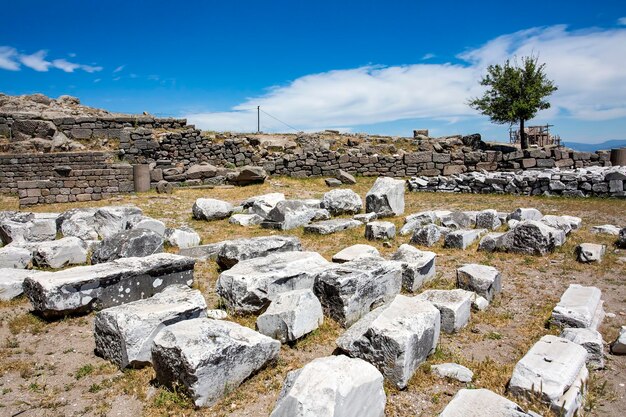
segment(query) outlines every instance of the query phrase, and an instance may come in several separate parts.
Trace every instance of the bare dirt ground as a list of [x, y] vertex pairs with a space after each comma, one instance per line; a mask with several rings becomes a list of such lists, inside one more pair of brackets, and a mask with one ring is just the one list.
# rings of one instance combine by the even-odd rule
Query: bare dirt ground
[[[473, 313], [470, 324], [458, 334], [442, 336], [437, 350], [413, 377], [407, 389], [400, 391], [387, 384], [386, 416], [436, 416], [464, 384], [435, 378], [428, 370], [432, 364], [453, 361], [467, 366], [474, 371], [475, 379], [468, 387], [487, 388], [504, 395], [514, 365], [542, 335], [559, 331], [547, 325], [550, 311], [570, 283], [598, 286], [603, 292], [606, 312], [615, 314], [615, 318], [606, 318], [600, 330], [607, 342], [614, 341], [620, 326], [626, 324], [626, 265], [617, 259], [626, 256], [626, 251], [614, 248], [614, 237], [591, 234], [590, 226], [608, 223], [626, 226], [626, 200], [577, 199], [406, 192], [406, 214], [432, 209], [452, 209], [475, 210], [491, 208], [510, 212], [518, 207], [536, 207], [545, 214], [566, 214], [582, 217], [584, 228], [571, 234], [563, 247], [545, 258], [512, 254], [489, 254], [476, 251], [475, 245], [464, 251], [436, 247], [438, 277], [428, 288], [453, 288], [456, 267], [468, 262], [488, 264], [496, 267], [503, 273], [503, 291], [486, 312]], [[328, 318], [321, 328], [291, 346], [283, 346], [278, 362], [255, 375], [210, 408], [195, 410], [184, 393], [169, 391], [156, 385], [151, 368], [122, 371], [93, 354], [93, 314], [51, 322], [44, 321], [32, 314], [27, 299], [0, 304], [0, 416], [266, 416], [271, 412], [287, 372], [302, 366], [314, 358], [331, 354], [335, 348], [335, 339], [343, 330]], [[275, 177], [265, 184], [234, 189], [192, 190], [181, 189], [170, 197], [151, 193], [125, 196], [97, 203], [103, 205], [132, 203], [143, 209], [145, 214], [163, 220], [171, 227], [187, 223], [197, 230], [205, 243], [241, 237], [266, 235], [276, 233], [256, 227], [247, 228], [231, 225], [227, 221], [203, 222], [191, 220], [191, 207], [197, 197], [211, 197], [238, 203], [247, 197], [268, 192], [284, 192], [288, 198], [317, 198], [328, 190], [321, 179], [301, 180]], [[606, 369], [591, 373], [584, 416], [621, 416], [626, 408], [626, 357], [608, 355]], [[385, 256], [393, 253], [401, 243], [408, 243], [409, 236], [395, 238], [391, 249], [365, 240], [363, 227], [328, 236], [307, 235], [301, 230], [283, 232], [301, 237], [305, 249], [317, 251], [328, 259], [340, 249], [358, 242], [374, 244]], [[218, 274], [216, 263], [208, 261], [196, 264], [197, 287], [202, 290], [211, 308], [219, 304], [213, 288]], [[605, 243], [608, 247], [604, 261], [596, 266], [576, 263], [574, 252], [576, 245], [583, 242]], [[36, 207], [36, 211], [62, 211], [86, 204], [61, 204]], [[360, 178], [354, 188], [363, 198], [374, 179]], [[17, 209], [17, 199], [0, 197], [0, 210]], [[230, 316], [232, 320], [254, 328], [255, 316]], [[547, 417], [550, 413], [538, 403], [525, 405]], [[394, 218], [398, 230], [404, 219]]]

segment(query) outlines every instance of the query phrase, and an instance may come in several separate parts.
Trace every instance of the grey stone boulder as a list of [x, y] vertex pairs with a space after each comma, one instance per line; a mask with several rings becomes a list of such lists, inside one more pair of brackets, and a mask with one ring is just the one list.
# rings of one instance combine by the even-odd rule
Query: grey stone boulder
[[22, 247], [10, 245], [0, 248], [0, 268], [6, 268], [23, 269], [27, 268], [32, 261], [32, 251], [28, 249]]
[[264, 218], [256, 214], [246, 214], [241, 213], [237, 214], [233, 214], [229, 219], [229, 223], [241, 226], [250, 226], [257, 225], [261, 224], [264, 220]]
[[234, 389], [250, 376], [278, 358], [281, 343], [277, 341], [233, 322], [203, 318], [198, 318], [178, 322], [163, 329], [154, 339], [152, 350], [152, 360], [158, 382], [171, 388], [178, 385], [187, 392], [197, 407], [210, 406], [229, 391]]
[[166, 225], [162, 221], [149, 217], [145, 216], [141, 216], [134, 219], [133, 221], [129, 222], [129, 229], [146, 229], [158, 234], [164, 236], [166, 232]]
[[597, 330], [604, 317], [602, 294], [599, 288], [593, 287], [587, 287], [576, 284], [571, 284], [561, 297], [559, 301], [552, 311], [551, 322], [556, 325], [563, 328], [571, 327], [574, 328], [584, 328]]
[[626, 355], [626, 326], [622, 326], [620, 329], [620, 332], [617, 338], [611, 345], [611, 353], [615, 355]]
[[228, 180], [238, 185], [241, 186], [263, 183], [267, 177], [267, 173], [262, 167], [252, 166], [245, 166], [240, 168], [236, 176]]
[[359, 227], [363, 225], [362, 223], [356, 220], [352, 219], [333, 219], [324, 221], [311, 223], [303, 227], [305, 232], [323, 235], [333, 234], [334, 233]]
[[151, 349], [154, 338], [162, 329], [177, 322], [206, 316], [206, 303], [200, 291], [191, 289], [183, 285], [172, 285], [167, 287], [161, 292], [149, 298], [105, 309], [96, 314], [94, 322], [95, 354], [111, 361], [121, 368], [131, 367], [138, 368], [151, 363]]
[[377, 214], [375, 213], [360, 213], [362, 214], [357, 214], [353, 216], [353, 219], [359, 221], [363, 223], [367, 223], [373, 221], [377, 219]]
[[457, 287], [463, 289], [474, 292], [491, 302], [495, 295], [502, 291], [501, 273], [495, 268], [490, 266], [477, 264], [466, 264], [456, 270], [456, 281]]
[[302, 246], [300, 240], [294, 236], [262, 236], [260, 237], [236, 239], [223, 242], [217, 254], [217, 262], [221, 269], [227, 269], [231, 268], [241, 261], [254, 258], [264, 257], [274, 253], [285, 252], [302, 251]]
[[130, 223], [131, 225], [137, 217], [143, 216], [142, 212], [139, 208], [132, 206], [106, 206], [98, 209], [94, 215], [95, 228], [99, 236], [104, 239], [127, 229]]
[[476, 221], [472, 222], [472, 218], [464, 212], [458, 211], [454, 211], [450, 213], [442, 216], [440, 218], [441, 225], [448, 228], [452, 230], [457, 230], [471, 228]]
[[541, 417], [536, 414], [524, 412], [516, 403], [487, 389], [462, 389], [458, 391], [439, 416], [440, 417], [468, 417], [472, 416], [491, 417]]
[[476, 216], [476, 227], [484, 229], [493, 230], [499, 228], [502, 224], [499, 215], [497, 211], [492, 209], [489, 209], [478, 212]]
[[366, 196], [366, 212], [373, 212], [377, 213], [378, 217], [386, 217], [397, 216], [403, 214], [405, 205], [404, 201], [405, 181], [387, 177], [378, 177], [369, 191]]
[[428, 355], [434, 351], [438, 343], [440, 328], [440, 313], [431, 303], [412, 297], [397, 295], [391, 303], [379, 307], [364, 316], [347, 330], [337, 341], [337, 346], [344, 352], [350, 356], [362, 359], [377, 367], [384, 377], [400, 389], [405, 388], [418, 367], [425, 361]]
[[298, 252], [284, 252], [274, 253], [267, 256], [249, 259], [241, 261], [230, 269], [221, 273], [217, 280], [216, 291], [230, 310], [246, 313], [258, 313], [265, 309], [278, 294], [289, 291], [301, 289], [309, 289], [313, 287], [315, 279], [319, 272], [329, 267], [330, 263], [316, 252]]
[[0, 267], [0, 300], [7, 301], [17, 297], [23, 294], [23, 283], [26, 277], [31, 276], [35, 276], [42, 272], [38, 271], [9, 268]]
[[333, 266], [324, 270], [318, 274], [315, 280], [314, 292], [322, 304], [326, 314], [344, 326], [348, 327], [365, 315], [373, 308], [390, 301], [400, 292], [402, 281], [402, 263], [391, 261], [386, 261], [380, 258], [363, 257], [355, 259], [349, 262]]
[[405, 217], [404, 224], [401, 229], [399, 234], [403, 236], [407, 235], [412, 234], [418, 229], [425, 225], [434, 224], [437, 219], [433, 211], [425, 211], [408, 215], [410, 216]]
[[486, 229], [460, 229], [452, 231], [445, 235], [444, 242], [444, 247], [451, 248], [460, 249], [464, 250], [472, 244], [481, 236], [486, 233]]
[[28, 217], [24, 216], [13, 215], [4, 220], [0, 220], [0, 239], [4, 245], [8, 245], [12, 243], [15, 245], [20, 245], [31, 242], [40, 242], [54, 240], [57, 234], [56, 218], [44, 217], [36, 217], [36, 215], [31, 213], [33, 219], [26, 221], [22, 221]]
[[322, 307], [319, 301], [315, 296], [311, 289], [301, 289], [278, 294], [271, 303], [266, 311], [257, 318], [256, 324], [257, 328], [260, 333], [278, 340], [284, 343], [295, 341], [316, 329], [323, 323], [323, 314]]
[[472, 381], [473, 377], [473, 372], [466, 367], [455, 363], [441, 363], [443, 364], [432, 365], [430, 368], [431, 372], [441, 378], [446, 378], [458, 380], [460, 382], [468, 383]]
[[307, 204], [305, 201], [299, 200], [286, 200], [282, 201], [279, 201], [276, 205], [268, 214], [265, 222], [260, 223], [262, 227], [283, 230], [288, 230], [303, 226], [311, 222], [316, 216], [316, 209]]
[[606, 250], [606, 245], [589, 243], [583, 243], [578, 245], [576, 249], [577, 256], [577, 260], [582, 263], [601, 262]]
[[206, 220], [210, 221], [215, 220], [219, 220], [227, 218], [232, 214], [234, 209], [233, 205], [227, 202], [210, 198], [198, 198], [195, 202], [192, 208], [193, 218], [199, 220]]
[[566, 216], [546, 215], [541, 218], [541, 222], [551, 227], [563, 230], [565, 234], [569, 234], [573, 230], [579, 229], [582, 224], [582, 219], [578, 218], [580, 217]]
[[369, 240], [387, 240], [395, 238], [396, 229], [394, 224], [390, 222], [384, 221], [375, 221], [366, 224], [365, 233], [365, 238]]
[[343, 184], [341, 181], [334, 178], [327, 178], [324, 180], [326, 185], [329, 187], [338, 187], [342, 185]]
[[285, 201], [285, 195], [282, 193], [270, 193], [266, 194], [252, 197], [248, 199], [242, 203], [244, 209], [247, 209], [249, 214], [255, 214], [265, 219], [268, 217], [270, 211], [281, 201]]
[[427, 290], [417, 295], [416, 298], [430, 302], [440, 311], [441, 325], [441, 330], [447, 333], [453, 333], [457, 332], [469, 323], [473, 296], [471, 292], [459, 289], [453, 290]]
[[403, 271], [403, 278], [402, 287], [405, 291], [412, 292], [416, 292], [425, 283], [433, 279], [436, 273], [436, 253], [428, 251], [422, 251], [414, 247], [407, 244], [402, 244], [395, 253], [391, 256], [390, 260], [401, 262]]
[[382, 374], [372, 365], [363, 360], [342, 355], [314, 359], [302, 368], [288, 373], [281, 392], [270, 417], [383, 417], [386, 401]]
[[508, 388], [513, 395], [526, 398], [534, 397], [548, 405], [556, 412], [565, 417], [572, 417], [583, 404], [584, 385], [588, 377], [588, 371], [585, 365], [587, 352], [582, 346], [568, 340], [551, 335], [546, 335], [539, 340], [515, 366]]
[[343, 249], [337, 253], [332, 257], [332, 261], [336, 263], [345, 263], [361, 257], [379, 257], [380, 255], [379, 251], [374, 247], [369, 245], [359, 244], [354, 245], [350, 246]]
[[557, 247], [562, 246], [565, 242], [565, 232], [560, 229], [556, 229], [546, 225], [538, 221], [531, 220], [529, 221], [522, 221], [516, 225], [513, 229], [507, 232], [507, 236], [503, 238], [503, 242], [506, 242], [509, 246], [502, 248], [507, 251], [521, 253], [539, 255], [545, 255], [553, 251]]
[[578, 328], [564, 328], [560, 336], [561, 337], [584, 347], [587, 351], [587, 357], [586, 364], [591, 369], [603, 369], [605, 365], [604, 356], [604, 344], [602, 336], [598, 331], [590, 329]]
[[87, 261], [87, 256], [88, 248], [87, 243], [77, 237], [67, 237], [53, 241], [39, 243], [33, 253], [33, 264], [40, 267], [56, 269], [71, 265], [85, 264]]
[[540, 211], [534, 208], [518, 208], [507, 216], [507, 220], [511, 219], [520, 221], [533, 220], [537, 221], [542, 219], [543, 215]]
[[209, 244], [186, 248], [181, 248], [178, 253], [180, 255], [189, 257], [200, 260], [216, 260], [218, 254], [222, 247], [227, 241], [223, 241], [221, 242], [213, 243]]
[[166, 229], [164, 236], [165, 242], [169, 245], [173, 247], [177, 247], [181, 249], [196, 247], [200, 244], [201, 240], [200, 236], [196, 231], [191, 228], [187, 226], [182, 226], [178, 228], [170, 228]]
[[161, 291], [169, 285], [182, 284], [190, 286], [193, 282], [194, 259], [171, 254], [162, 253], [140, 258], [125, 258], [102, 264], [76, 267], [55, 272], [42, 272], [34, 276], [27, 277], [24, 282], [24, 292], [31, 302], [35, 311], [46, 317], [56, 317], [72, 314], [77, 314], [110, 307], [149, 297]]
[[75, 209], [71, 209], [61, 214], [57, 220], [57, 228], [64, 237], [77, 237], [83, 240], [97, 240], [99, 235], [96, 229], [95, 214], [98, 209], [94, 208], [79, 208]]
[[359, 214], [363, 207], [363, 203], [361, 197], [353, 191], [349, 189], [335, 189], [324, 194], [322, 198], [322, 207], [328, 210], [332, 216], [346, 214]]
[[343, 170], [338, 170], [337, 174], [335, 178], [340, 181], [344, 184], [349, 184], [351, 185], [356, 184], [356, 180], [354, 176], [347, 172]]
[[217, 167], [207, 163], [203, 163], [199, 164], [196, 164], [189, 167], [185, 173], [186, 179], [202, 179], [215, 177], [217, 173]]
[[429, 224], [418, 228], [414, 230], [411, 240], [411, 244], [412, 243], [423, 246], [430, 247], [434, 246], [438, 242], [440, 241], [442, 235], [441, 231], [439, 227], [433, 224]]
[[505, 249], [513, 244], [507, 244], [506, 241], [508, 239], [512, 239], [512, 235], [504, 232], [490, 232], [485, 235], [480, 239], [478, 249], [480, 251], [493, 252], [499, 250], [507, 250]]
[[621, 248], [626, 248], [626, 227], [621, 229], [618, 236], [618, 241], [617, 239], [616, 245]]
[[107, 262], [122, 258], [139, 257], [143, 257], [163, 252], [164, 237], [148, 229], [132, 229], [116, 233], [106, 238], [97, 245], [94, 250], [91, 257], [91, 264], [97, 264]]
[[590, 229], [593, 233], [602, 234], [606, 234], [610, 235], [619, 236], [620, 231], [621, 229], [614, 225], [606, 224], [604, 225], [594, 226]]

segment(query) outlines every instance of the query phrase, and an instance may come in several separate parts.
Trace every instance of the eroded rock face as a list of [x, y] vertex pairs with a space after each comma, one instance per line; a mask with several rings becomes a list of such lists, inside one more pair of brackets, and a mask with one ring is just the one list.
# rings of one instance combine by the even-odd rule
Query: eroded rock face
[[236, 239], [224, 242], [217, 254], [217, 262], [221, 269], [228, 269], [234, 266], [239, 262], [248, 259], [264, 257], [274, 253], [297, 251], [302, 251], [301, 241], [296, 237], [292, 236], [263, 236], [261, 237]]
[[366, 224], [365, 235], [366, 239], [371, 240], [387, 240], [395, 238], [396, 229], [394, 224], [390, 222], [382, 221], [375, 221]]
[[397, 180], [389, 177], [378, 177], [372, 187], [368, 192], [366, 196], [366, 212], [373, 212], [377, 213], [378, 217], [384, 217], [397, 216], [404, 213], [404, 200], [405, 182], [401, 180]]
[[229, 203], [224, 201], [208, 198], [198, 198], [192, 208], [193, 218], [199, 220], [219, 220], [227, 218], [233, 213], [234, 207]]
[[105, 309], [96, 314], [94, 324], [95, 350], [98, 355], [113, 362], [121, 368], [132, 367], [140, 367], [151, 363], [151, 350], [153, 340], [160, 330], [177, 322], [206, 316], [206, 303], [200, 291], [191, 289], [186, 286], [172, 285], [167, 287], [161, 292], [149, 298]]
[[278, 358], [280, 342], [263, 335], [233, 322], [203, 318], [181, 321], [165, 328], [155, 337], [152, 349], [152, 358], [157, 380], [165, 386], [172, 387], [178, 384], [184, 388], [198, 407], [212, 405], [229, 390], [234, 389], [255, 372]]
[[288, 373], [275, 407], [270, 417], [382, 417], [384, 413], [386, 398], [383, 386], [383, 376], [374, 366], [360, 359], [340, 355], [318, 358], [313, 360], [300, 369]]
[[23, 283], [26, 277], [30, 276], [34, 276], [42, 272], [38, 271], [9, 268], [0, 267], [0, 300], [7, 301], [19, 296], [23, 293]]
[[620, 230], [617, 243], [617, 246], [621, 248], [626, 248], [626, 227]]
[[270, 211], [281, 201], [285, 201], [285, 195], [282, 193], [271, 193], [252, 197], [243, 202], [242, 206], [249, 211], [250, 214], [255, 214], [263, 218], [267, 218]]
[[322, 207], [326, 209], [334, 216], [344, 214], [357, 214], [362, 210], [363, 204], [361, 197], [356, 193], [349, 189], [337, 189], [325, 193], [322, 199]]
[[224, 300], [228, 308], [238, 312], [257, 313], [266, 308], [277, 295], [284, 292], [301, 289], [312, 289], [317, 274], [332, 265], [316, 252], [298, 252], [274, 253], [268, 256], [244, 260], [238, 263], [230, 269], [221, 273], [216, 284], [216, 291]]
[[261, 223], [261, 227], [283, 230], [288, 230], [306, 225], [316, 217], [316, 209], [312, 207], [304, 201], [300, 200], [285, 200], [283, 201], [279, 201], [273, 209], [268, 213], [266, 222]]
[[506, 246], [503, 249], [507, 251], [539, 255], [545, 255], [565, 243], [565, 232], [560, 229], [556, 229], [546, 225], [538, 221], [531, 220], [529, 221], [522, 221], [516, 225], [511, 231], [507, 232], [506, 236], [503, 240]]
[[520, 221], [533, 220], [537, 221], [542, 219], [543, 215], [540, 211], [534, 208], [519, 208], [514, 211], [510, 213], [507, 219], [512, 219]]
[[486, 265], [474, 264], [467, 264], [457, 269], [457, 287], [474, 292], [491, 302], [494, 296], [502, 291], [501, 274], [497, 269]]
[[364, 316], [346, 331], [337, 341], [338, 347], [349, 355], [363, 359], [377, 367], [385, 377], [401, 389], [405, 387], [417, 368], [437, 346], [440, 327], [440, 313], [431, 303], [411, 297], [399, 295], [389, 304], [379, 307]]
[[584, 263], [597, 262], [601, 262], [606, 250], [606, 246], [601, 244], [586, 243], [582, 243], [576, 248], [577, 256], [578, 261]]
[[457, 393], [439, 416], [440, 417], [460, 417], [472, 415], [490, 417], [537, 417], [537, 415], [524, 412], [517, 404], [487, 389], [461, 389]]
[[83, 264], [87, 262], [87, 244], [82, 240], [77, 237], [66, 237], [58, 240], [39, 243], [33, 253], [33, 263], [39, 267], [46, 267], [56, 269], [71, 265]]
[[97, 245], [94, 250], [91, 257], [91, 264], [97, 264], [107, 262], [122, 258], [139, 257], [143, 257], [162, 252], [164, 240], [163, 236], [147, 229], [132, 229], [116, 233], [106, 238]]
[[201, 241], [199, 234], [194, 230], [187, 226], [183, 226], [178, 228], [173, 229], [169, 228], [165, 230], [165, 239], [167, 243], [171, 246], [176, 247], [183, 249], [195, 247], [199, 245]]
[[31, 263], [32, 259], [32, 254], [31, 250], [22, 247], [16, 246], [8, 246], [0, 248], [0, 268], [6, 268], [25, 269]]
[[429, 281], [435, 277], [436, 269], [436, 253], [428, 251], [422, 251], [412, 246], [403, 243], [392, 256], [390, 260], [401, 262], [403, 270], [403, 282], [402, 286], [405, 291], [414, 292], [418, 290], [424, 283]]
[[442, 235], [441, 231], [439, 227], [433, 224], [428, 224], [428, 225], [416, 228], [411, 239], [411, 243], [417, 244], [423, 246], [431, 247], [440, 241]]
[[356, 228], [362, 226], [362, 223], [356, 220], [350, 219], [333, 219], [319, 222], [310, 223], [304, 227], [304, 231], [308, 233], [313, 233], [317, 234], [324, 235], [335, 233], [346, 230]]
[[76, 209], [71, 209], [61, 214], [57, 220], [57, 227], [61, 232], [64, 237], [77, 237], [83, 240], [98, 240], [98, 233], [96, 229], [95, 214], [98, 209], [94, 208]]
[[605, 364], [604, 357], [604, 344], [602, 336], [598, 331], [590, 329], [580, 328], [565, 328], [560, 336], [581, 346], [587, 350], [587, 357], [586, 362], [588, 367], [592, 369], [603, 369]]
[[81, 266], [55, 272], [42, 272], [34, 276], [27, 277], [24, 282], [24, 292], [31, 302], [35, 311], [47, 317], [55, 317], [88, 312], [94, 309], [102, 309], [149, 297], [161, 291], [169, 285], [181, 284], [190, 286], [193, 282], [194, 259], [171, 254], [162, 253], [140, 258], [123, 258], [107, 263], [88, 266]]
[[550, 335], [546, 335], [541, 338], [515, 366], [508, 388], [512, 394], [520, 397], [529, 396], [534, 396], [543, 402], [550, 405], [552, 409], [564, 416], [569, 417], [573, 416], [582, 404], [584, 385], [589, 374], [585, 365], [587, 351], [582, 346], [565, 339]]
[[267, 177], [267, 173], [262, 167], [252, 166], [245, 166], [240, 168], [238, 174], [229, 180], [237, 185], [243, 186], [253, 184], [263, 183]]
[[402, 283], [402, 263], [375, 258], [368, 257], [355, 259], [349, 262], [333, 266], [323, 271], [316, 277], [314, 291], [324, 308], [325, 313], [347, 328], [378, 305], [391, 301], [399, 293]]
[[103, 207], [97, 210], [94, 215], [95, 228], [99, 236], [104, 239], [127, 229], [130, 223], [134, 222], [134, 219], [143, 215], [142, 211], [138, 208], [133, 206], [109, 206], [107, 207]]
[[492, 209], [487, 209], [489, 210], [484, 210], [478, 213], [476, 217], [476, 227], [479, 228], [491, 230], [499, 228], [502, 224], [497, 211]]

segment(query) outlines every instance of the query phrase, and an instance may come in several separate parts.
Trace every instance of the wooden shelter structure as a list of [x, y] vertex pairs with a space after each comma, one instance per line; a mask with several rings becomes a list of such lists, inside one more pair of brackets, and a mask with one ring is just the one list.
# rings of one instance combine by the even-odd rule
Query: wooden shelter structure
[[[540, 147], [551, 146], [560, 146], [560, 136], [551, 134], [549, 129], [555, 125], [546, 124], [546, 125], [524, 127], [524, 131], [527, 138], [529, 146], [535, 145]], [[509, 131], [510, 135], [510, 143], [515, 144], [521, 144], [521, 136], [519, 131], [510, 127]]]

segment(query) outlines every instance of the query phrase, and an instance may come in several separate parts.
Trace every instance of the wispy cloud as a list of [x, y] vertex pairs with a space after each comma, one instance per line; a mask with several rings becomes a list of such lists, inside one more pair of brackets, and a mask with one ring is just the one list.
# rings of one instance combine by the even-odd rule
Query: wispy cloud
[[[48, 54], [47, 50], [40, 50], [31, 54], [27, 54], [19, 53], [15, 48], [7, 46], [0, 46], [0, 69], [16, 71], [21, 70], [22, 65], [39, 72], [46, 72], [51, 68], [55, 68], [68, 73], [71, 73], [78, 69], [91, 73], [100, 71], [104, 68], [95, 64], [89, 65], [75, 63], [62, 58], [50, 60], [46, 59]], [[70, 52], [69, 57], [74, 57], [77, 55]]]
[[420, 59], [424, 60], [428, 60], [434, 58], [435, 58], [436, 55], [432, 53], [428, 53], [426, 54]]
[[[200, 113], [186, 115], [190, 122], [202, 127], [218, 130], [247, 131], [256, 129], [256, 106], [301, 130], [313, 130], [340, 126], [344, 127], [421, 118], [455, 122], [479, 115], [466, 105], [468, 98], [481, 94], [482, 88], [477, 83], [487, 66], [517, 56], [538, 55], [541, 62], [546, 62], [548, 75], [560, 87], [551, 100], [553, 108], [542, 113], [545, 117], [561, 114], [580, 120], [604, 120], [626, 117], [626, 53], [620, 53], [626, 44], [626, 28], [571, 31], [564, 25], [534, 28], [498, 37], [477, 48], [459, 54], [460, 64], [439, 64], [423, 63], [401, 66], [367, 66], [353, 69], [332, 71], [304, 76], [285, 85], [272, 87], [263, 95], [251, 98], [224, 112]], [[265, 118], [263, 129], [270, 131], [286, 130], [284, 126], [269, 118]]]
[[617, 20], [619, 21], [617, 21], [619, 25], [621, 25], [626, 26], [626, 17], [622, 17]]
[[122, 71], [125, 67], [127, 65], [121, 65], [117, 67], [113, 70], [113, 73], [117, 73]]

